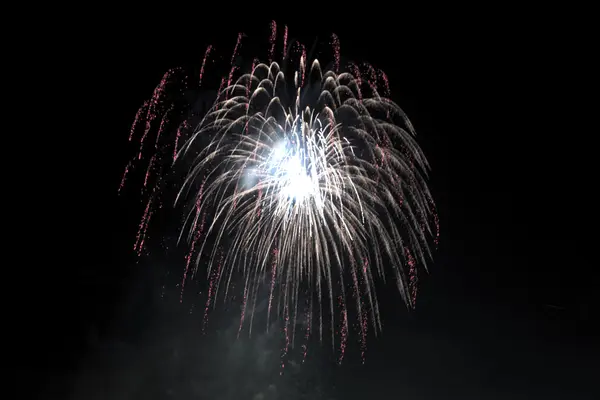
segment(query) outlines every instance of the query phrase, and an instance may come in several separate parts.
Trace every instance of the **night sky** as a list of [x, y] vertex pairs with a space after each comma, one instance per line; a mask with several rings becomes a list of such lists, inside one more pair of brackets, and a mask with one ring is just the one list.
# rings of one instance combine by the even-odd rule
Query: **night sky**
[[432, 166], [430, 186], [439, 209], [441, 239], [428, 275], [422, 273], [416, 310], [408, 312], [392, 284], [381, 292], [383, 335], [369, 339], [365, 366], [351, 345], [346, 362], [337, 366], [330, 346], [313, 343], [307, 364], [278, 375], [278, 341], [263, 333], [236, 341], [231, 329], [237, 330], [237, 313], [220, 312], [205, 336], [200, 332], [202, 313], [188, 313], [193, 304], [161, 300], [162, 285], [175, 294], [177, 277], [165, 276], [165, 270], [183, 271], [183, 259], [154, 256], [138, 260], [131, 248], [143, 207], [133, 195], [117, 196], [117, 188], [131, 151], [126, 142], [134, 115], [168, 68], [182, 66], [198, 69], [207, 44], [216, 44], [225, 58], [230, 56], [239, 30], [247, 33], [250, 42], [267, 45], [270, 16], [256, 19], [242, 15], [230, 19], [218, 13], [169, 12], [118, 18], [108, 11], [94, 24], [77, 23], [86, 45], [73, 47], [66, 72], [69, 89], [64, 94], [64, 119], [77, 128], [65, 135], [60, 184], [48, 189], [63, 200], [50, 218], [59, 229], [51, 231], [51, 265], [35, 275], [44, 304], [36, 312], [46, 333], [31, 346], [36, 362], [26, 367], [43, 398], [104, 399], [260, 399], [419, 399], [592, 399], [597, 390], [592, 381], [598, 374], [597, 292], [592, 269], [593, 260], [585, 255], [595, 228], [588, 215], [593, 213], [589, 194], [587, 132], [574, 128], [584, 113], [567, 94], [578, 78], [573, 67], [580, 48], [551, 23], [532, 26], [533, 16], [518, 18], [511, 13], [481, 12], [475, 21], [466, 14], [475, 10], [438, 10], [430, 15], [399, 10], [396, 18], [385, 18], [386, 10], [345, 17], [324, 13], [302, 21], [300, 9], [276, 21], [309, 46], [317, 36], [324, 41], [331, 32], [340, 37], [342, 55], [352, 60], [367, 61], [388, 73], [393, 99], [406, 111], [417, 131], [419, 141]]

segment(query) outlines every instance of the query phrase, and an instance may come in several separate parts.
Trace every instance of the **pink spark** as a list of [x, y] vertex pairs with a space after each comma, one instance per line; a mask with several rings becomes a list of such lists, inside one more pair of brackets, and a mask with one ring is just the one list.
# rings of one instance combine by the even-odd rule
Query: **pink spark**
[[151, 196], [148, 202], [142, 217], [138, 230], [136, 237], [136, 241], [134, 245], [134, 250], [137, 250], [139, 257], [143, 248], [144, 243], [147, 229], [152, 214], [151, 209], [154, 196]]
[[283, 45], [283, 57], [281, 58], [285, 59], [287, 55], [287, 51], [288, 33], [288, 28], [287, 26], [288, 25], [284, 26]]
[[205, 53], [201, 67], [199, 75], [199, 84], [197, 85], [201, 86], [202, 81], [205, 69], [206, 63], [211, 52], [213, 48], [213, 46], [212, 45], [208, 45], [206, 49]]
[[144, 182], [143, 187], [146, 187], [147, 185], [148, 179], [154, 163], [156, 159], [157, 153], [155, 153], [151, 158], [146, 173]]
[[240, 32], [238, 35], [235, 47], [234, 48], [231, 59], [231, 67], [227, 82], [227, 87], [230, 87], [233, 76], [237, 68], [238, 67], [234, 64], [235, 62], [235, 57], [237, 56], [241, 42], [242, 38], [244, 34]]
[[270, 64], [273, 60], [273, 56], [276, 42], [276, 38], [277, 26], [276, 22], [274, 20], [272, 21], [271, 22], [271, 33], [269, 39], [270, 46], [269, 53], [269, 62]]
[[221, 256], [216, 269], [211, 272], [211, 276], [209, 282], [208, 296], [207, 301], [205, 306], [203, 322], [203, 329], [204, 333], [208, 322], [208, 315], [209, 309], [213, 299], [216, 281], [218, 280], [221, 274], [222, 265], [223, 261], [223, 255], [221, 251]]
[[129, 171], [132, 166], [132, 162], [130, 160], [126, 166], [121, 182], [118, 189], [118, 193], [120, 193], [123, 188], [125, 184], [127, 175]]
[[347, 344], [348, 330], [348, 319], [347, 312], [344, 300], [343, 301], [342, 295], [338, 297], [339, 304], [341, 308], [341, 314], [342, 324], [340, 332], [340, 355], [338, 359], [338, 364], [341, 364], [344, 358]]
[[290, 343], [290, 338], [289, 325], [290, 321], [288, 303], [286, 302], [284, 306], [284, 329], [283, 327], [285, 338], [285, 342], [284, 346], [282, 350], [281, 359], [281, 366], [282, 370], [279, 372], [281, 376], [285, 367], [285, 358], [288, 352]]
[[267, 331], [268, 333], [270, 316], [272, 308], [272, 303], [274, 291], [276, 275], [277, 264], [278, 250], [279, 249], [275, 248], [272, 253], [273, 259], [271, 270], [271, 277], [270, 290], [268, 306], [267, 317]]
[[407, 259], [407, 263], [409, 267], [409, 290], [411, 298], [410, 297], [412, 307], [415, 308], [416, 306], [417, 289], [418, 279], [416, 264], [415, 260], [410, 251], [408, 247], [405, 247], [405, 251]]
[[362, 76], [361, 72], [359, 68], [356, 64], [352, 63], [349, 64], [349, 65], [351, 72], [354, 77], [356, 81], [357, 87], [357, 93], [359, 101], [362, 101], [362, 94], [361, 90], [362, 80]]
[[336, 34], [332, 34], [331, 37], [332, 41], [331, 43], [333, 48], [334, 56], [334, 70], [337, 74], [338, 73], [340, 66], [340, 42], [338, 37]]
[[130, 132], [129, 141], [132, 141], [133, 136], [136, 130], [138, 125], [147, 112], [148, 106], [148, 101], [144, 101], [143, 105], [139, 108], [135, 116]]
[[159, 148], [158, 147], [159, 140], [162, 134], [169, 122], [169, 116], [170, 112], [172, 112], [174, 108], [173, 104], [165, 113], [162, 118], [161, 121], [157, 135], [155, 143], [155, 148]]
[[383, 82], [384, 90], [384, 97], [389, 98], [390, 96], [389, 80], [387, 75], [383, 70], [379, 69], [378, 72], [378, 74], [380, 78]]
[[173, 160], [174, 163], [177, 159], [178, 143], [181, 136], [182, 130], [186, 130], [189, 128], [189, 124], [187, 120], [184, 120], [182, 124], [178, 127], [174, 143]]
[[241, 314], [239, 327], [237, 336], [239, 339], [239, 336], [241, 332], [245, 318], [248, 294], [248, 288], [247, 284], [244, 288], [243, 300]]

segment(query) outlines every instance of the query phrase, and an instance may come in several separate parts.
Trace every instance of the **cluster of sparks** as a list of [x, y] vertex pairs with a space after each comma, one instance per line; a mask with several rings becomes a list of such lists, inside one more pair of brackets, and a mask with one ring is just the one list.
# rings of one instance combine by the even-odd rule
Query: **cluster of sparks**
[[[276, 63], [277, 25], [273, 20], [265, 63], [255, 58], [247, 72], [235, 63], [245, 35], [238, 34], [228, 73], [222, 76], [214, 105], [196, 125], [176, 105], [171, 92], [185, 90], [189, 86], [187, 76], [179, 69], [168, 71], [148, 102], [144, 103], [136, 115], [129, 139], [133, 141], [139, 133], [139, 150], [127, 166], [118, 191], [123, 190], [128, 173], [145, 159], [147, 163], [142, 192], [147, 201], [134, 248], [141, 256], [154, 207], [161, 207], [166, 172], [181, 158], [192, 163], [176, 201], [191, 205], [180, 233], [190, 243], [180, 288], [203, 267], [209, 284], [204, 314], [204, 326], [218, 295], [228, 298], [238, 275], [244, 279], [238, 335], [246, 325], [251, 335], [257, 303], [266, 298], [266, 330], [276, 313], [283, 325], [282, 372], [290, 346], [294, 346], [297, 327], [302, 327], [302, 353], [305, 360], [308, 341], [315, 327], [321, 341], [329, 319], [332, 345], [338, 342], [339, 362], [344, 358], [352, 325], [357, 328], [363, 360], [368, 329], [378, 334], [382, 328], [374, 280], [390, 278], [390, 273], [407, 306], [415, 307], [417, 288], [417, 263], [425, 267], [431, 256], [431, 242], [437, 244], [439, 229], [435, 206], [426, 184], [427, 160], [414, 139], [415, 131], [402, 110], [389, 99], [389, 83], [386, 75], [369, 64], [341, 66], [339, 38], [332, 34], [333, 61], [330, 68], [322, 68], [319, 60], [308, 60], [305, 46], [297, 42], [289, 44], [287, 26], [283, 29], [282, 63]], [[206, 48], [197, 82], [201, 85], [214, 47]], [[144, 148], [153, 147], [153, 155], [144, 159]], [[353, 297], [356, 311], [351, 317], [348, 306]], [[156, 135], [151, 146], [147, 144], [150, 135]]]

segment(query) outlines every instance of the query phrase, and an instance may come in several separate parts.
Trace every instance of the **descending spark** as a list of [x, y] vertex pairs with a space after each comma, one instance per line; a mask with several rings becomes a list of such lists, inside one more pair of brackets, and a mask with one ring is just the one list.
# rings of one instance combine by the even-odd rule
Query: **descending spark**
[[129, 141], [132, 141], [133, 137], [134, 134], [137, 129], [138, 126], [144, 117], [148, 110], [148, 103], [146, 100], [141, 107], [138, 110], [134, 119], [130, 132]]
[[340, 64], [340, 42], [338, 37], [336, 34], [332, 34], [331, 37], [334, 56], [334, 72], [338, 73], [339, 72]]
[[208, 58], [213, 48], [213, 46], [212, 45], [208, 45], [205, 52], [200, 71], [199, 76], [199, 86], [201, 86], [205, 69]]
[[138, 255], [140, 255], [143, 249], [149, 222], [151, 218], [152, 214], [151, 208], [154, 198], [150, 197], [148, 201], [142, 218], [138, 228], [138, 232], [136, 236], [136, 241], [134, 245], [134, 250], [136, 250]]
[[173, 148], [173, 164], [177, 159], [177, 155], [179, 147], [178, 145], [182, 134], [182, 131], [187, 131], [190, 127], [190, 126], [187, 120], [184, 120], [180, 125], [177, 130]]
[[302, 347], [303, 352], [303, 356], [302, 360], [303, 364], [306, 359], [308, 350], [308, 341], [311, 335], [312, 319], [312, 296], [309, 296], [308, 304], [305, 310], [305, 321], [306, 325], [305, 334], [304, 338], [305, 342]]
[[220, 85], [218, 91], [218, 93], [221, 93], [223, 90], [225, 83], [226, 82], [225, 77], [222, 77]]
[[271, 312], [272, 308], [273, 295], [276, 281], [278, 249], [274, 249], [272, 253], [272, 257], [273, 259], [271, 267], [271, 276], [269, 296], [268, 306], [267, 323], [267, 331], [268, 333]]
[[170, 114], [173, 110], [173, 106], [171, 106], [165, 113], [162, 118], [161, 121], [157, 135], [155, 143], [155, 148], [158, 148], [159, 141], [163, 132], [170, 121], [169, 118]]
[[288, 35], [288, 29], [287, 24], [285, 27], [284, 25], [283, 44], [283, 50], [282, 59], [284, 59], [287, 57], [287, 53]]
[[417, 286], [418, 282], [418, 278], [415, 261], [408, 247], [405, 247], [407, 262], [409, 269], [409, 290], [411, 298], [411, 306], [414, 308], [416, 305], [416, 299], [418, 287]]
[[338, 360], [338, 364], [341, 364], [345, 356], [345, 352], [347, 344], [348, 332], [348, 318], [347, 311], [343, 297], [339, 296], [339, 305], [341, 309], [341, 317], [340, 340], [340, 352]]
[[290, 334], [289, 327], [290, 323], [289, 308], [287, 301], [284, 306], [284, 325], [283, 329], [284, 333], [284, 345], [282, 349], [281, 356], [281, 366], [280, 375], [282, 375], [284, 371], [286, 358], [289, 350], [290, 342]]
[[269, 51], [268, 55], [269, 63], [273, 61], [274, 52], [276, 43], [276, 41], [277, 25], [275, 21], [271, 21], [271, 33], [269, 39], [270, 48]]
[[231, 84], [232, 79], [234, 74], [238, 67], [235, 63], [235, 59], [238, 53], [241, 43], [242, 37], [245, 35], [242, 33], [238, 33], [237, 41], [232, 54], [231, 61], [231, 67], [227, 83], [228, 88]]
[[[360, 299], [361, 304], [361, 308], [363, 311], [362, 315], [359, 315], [360, 322], [361, 338], [360, 342], [361, 354], [361, 358], [363, 363], [365, 362], [366, 346], [366, 342], [369, 324], [368, 321], [368, 315], [365, 309], [365, 302], [363, 296]], [[367, 288], [369, 298], [370, 296], [370, 287], [368, 283], [367, 271], [368, 261], [367, 259], [363, 259], [362, 272], [360, 282], [361, 285]]]
[[218, 281], [221, 275], [221, 271], [223, 259], [223, 254], [221, 254], [218, 264], [216, 269], [209, 273], [209, 282], [208, 295], [207, 300], [205, 305], [203, 323], [203, 331], [205, 332], [206, 327], [208, 323], [208, 319], [209, 309], [214, 300], [215, 293], [214, 292]]
[[306, 55], [306, 51], [305, 47], [302, 43], [298, 43], [298, 45], [300, 49], [299, 51], [301, 55], [300, 60], [300, 81], [298, 85], [299, 87], [303, 87], [305, 82], [306, 68], [306, 62], [307, 64]]
[[119, 194], [124, 187], [126, 182], [127, 175], [130, 170], [132, 167], [132, 163], [133, 162], [129, 161], [125, 168], [125, 170], [122, 176], [121, 182], [118, 189], [118, 192]]
[[361, 89], [362, 83], [362, 74], [359, 67], [355, 64], [350, 62], [349, 67], [350, 71], [352, 74], [355, 80], [355, 84], [357, 95], [357, 99], [362, 102], [362, 93], [360, 87]]
[[378, 70], [378, 74], [383, 83], [384, 88], [383, 92], [383, 96], [389, 98], [390, 96], [389, 80], [387, 75], [384, 71], [380, 70]]
[[148, 179], [150, 175], [153, 165], [156, 159], [157, 154], [155, 153], [151, 158], [148, 166], [144, 181], [143, 187], [147, 187]]
[[245, 318], [246, 309], [248, 297], [248, 286], [246, 285], [244, 289], [243, 299], [241, 312], [240, 321], [238, 332], [238, 339], [240, 334], [241, 333]]

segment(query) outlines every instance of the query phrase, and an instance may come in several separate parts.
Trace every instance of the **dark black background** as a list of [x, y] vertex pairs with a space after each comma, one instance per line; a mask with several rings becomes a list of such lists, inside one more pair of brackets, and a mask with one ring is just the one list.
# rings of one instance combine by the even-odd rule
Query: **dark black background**
[[[432, 167], [431, 188], [440, 210], [441, 240], [428, 276], [422, 279], [416, 312], [408, 313], [393, 290], [383, 293], [384, 335], [370, 340], [366, 366], [351, 360], [343, 367], [324, 361], [318, 368], [330, 393], [340, 398], [511, 398], [593, 399], [592, 378], [598, 374], [596, 312], [592, 305], [596, 294], [591, 259], [586, 256], [594, 231], [589, 171], [593, 132], [578, 125], [588, 113], [581, 92], [586, 92], [584, 31], [576, 18], [521, 10], [434, 9], [419, 14], [401, 7], [393, 12], [383, 7], [341, 15], [324, 11], [306, 12], [303, 4], [276, 20], [289, 26], [290, 34], [310, 45], [316, 35], [324, 39], [333, 31], [340, 37], [342, 54], [352, 59], [365, 60], [387, 71], [394, 99], [411, 117]], [[158, 305], [142, 301], [162, 277], [150, 263], [137, 263], [131, 248], [142, 208], [134, 206], [134, 199], [118, 199], [116, 190], [129, 155], [126, 142], [136, 109], [150, 94], [167, 68], [183, 65], [199, 67], [206, 44], [217, 43], [221, 54], [228, 58], [239, 30], [248, 33], [250, 42], [266, 42], [271, 14], [256, 11], [258, 5], [249, 5], [247, 13], [236, 5], [236, 12], [185, 10], [140, 11], [127, 16], [107, 10], [86, 13], [63, 37], [70, 50], [55, 56], [66, 62], [61, 74], [67, 82], [56, 97], [64, 130], [54, 144], [66, 153], [54, 160], [60, 171], [54, 185], [44, 189], [57, 203], [49, 213], [48, 234], [47, 266], [36, 273], [36, 290], [41, 300], [31, 314], [42, 334], [30, 346], [33, 361], [25, 366], [36, 387], [49, 398], [72, 394], [76, 398], [170, 398], [133, 366], [129, 373], [140, 376], [135, 393], [124, 394], [105, 377], [118, 361], [105, 361], [103, 368], [86, 367], [113, 342], [126, 342], [136, 356], [161, 365], [142, 344], [145, 336], [168, 337], [182, 333], [163, 333], [161, 324], [196, 330], [176, 312], [168, 323]], [[207, 348], [205, 337], [187, 331], [186, 345]], [[195, 378], [184, 371], [168, 385], [182, 388]], [[210, 363], [214, 356], [200, 352], [194, 364]], [[327, 348], [318, 352], [326, 360]]]

